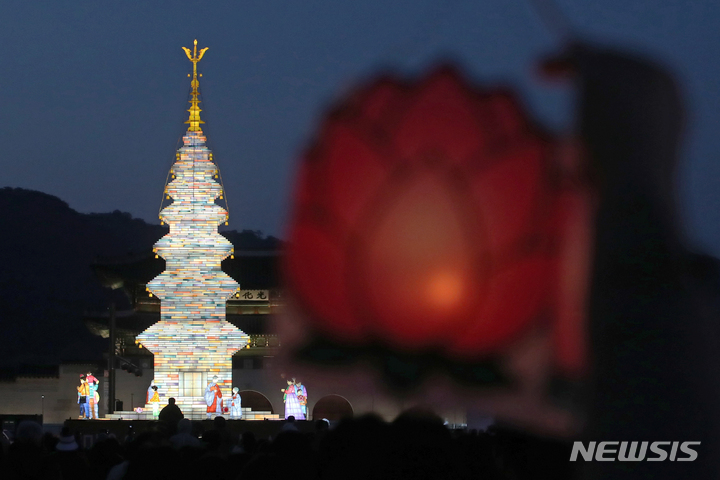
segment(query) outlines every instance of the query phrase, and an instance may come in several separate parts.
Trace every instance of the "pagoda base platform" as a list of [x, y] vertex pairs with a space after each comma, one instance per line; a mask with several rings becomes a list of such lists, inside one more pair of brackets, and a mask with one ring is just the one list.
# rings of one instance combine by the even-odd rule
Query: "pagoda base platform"
[[[207, 406], [203, 397], [177, 397], [176, 403], [187, 419], [194, 420], [203, 420], [207, 419]], [[117, 411], [112, 414], [107, 414], [104, 418], [114, 420], [157, 420], [153, 416], [153, 404], [147, 403], [142, 408], [142, 412], [132, 411]], [[237, 420], [246, 420], [250, 421], [261, 420], [280, 420], [285, 418], [268, 411], [254, 411], [249, 408], [242, 407], [242, 418], [237, 418]], [[221, 415], [228, 420], [232, 419], [229, 412]], [[166, 403], [163, 402], [158, 405], [158, 411], [165, 407]]]
[[[227, 420], [244, 420], [248, 421], [269, 420], [284, 420], [279, 414], [275, 414], [269, 411], [254, 411], [249, 408], [241, 408], [242, 412], [242, 418], [232, 418], [229, 413], [218, 415], [223, 417]], [[142, 412], [130, 411], [120, 411], [104, 416], [108, 420], [156, 420], [153, 416], [152, 406], [144, 406]], [[185, 417], [191, 420], [206, 420], [207, 416], [206, 405], [179, 405]], [[161, 406], [158, 410], [162, 410]], [[213, 414], [213, 417], [217, 415]]]

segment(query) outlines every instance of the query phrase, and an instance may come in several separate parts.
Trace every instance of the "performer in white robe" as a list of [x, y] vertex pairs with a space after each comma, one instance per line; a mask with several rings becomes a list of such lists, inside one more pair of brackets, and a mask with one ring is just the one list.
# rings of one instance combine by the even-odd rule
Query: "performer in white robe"
[[146, 404], [150, 403], [150, 399], [152, 398], [154, 393], [153, 388], [155, 386], [155, 382], [156, 381], [152, 380], [149, 387], [148, 386], [146, 397]]
[[241, 396], [239, 394], [239, 387], [234, 387], [232, 391], [233, 393], [231, 403], [230, 413], [230, 417], [238, 419], [242, 418], [241, 400]]

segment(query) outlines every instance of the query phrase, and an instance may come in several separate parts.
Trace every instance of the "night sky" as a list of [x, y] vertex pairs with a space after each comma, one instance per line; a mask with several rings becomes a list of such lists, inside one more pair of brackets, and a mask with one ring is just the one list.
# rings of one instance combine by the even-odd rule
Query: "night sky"
[[[414, 75], [443, 59], [455, 59], [477, 82], [508, 83], [519, 88], [533, 114], [554, 130], [568, 129], [573, 97], [567, 89], [542, 83], [533, 73], [536, 60], [561, 46], [536, 15], [529, 0], [483, 0], [463, 1], [412, 0], [318, 1], [150, 1], [113, 1], [35, 2], [6, 0], [0, 8], [0, 38], [3, 52], [0, 73], [0, 186], [24, 187], [56, 195], [81, 212], [104, 212], [119, 209], [155, 223], [165, 178], [185, 125], [191, 66], [180, 47], [191, 47], [194, 38], [210, 49], [200, 64], [204, 128], [224, 177], [230, 208], [230, 229], [258, 229], [281, 238], [296, 159], [312, 137], [325, 110], [345, 91], [383, 70]], [[587, 38], [644, 52], [670, 66], [678, 75], [688, 103], [690, 121], [680, 181], [681, 200], [689, 234], [696, 245], [720, 256], [720, 60], [720, 2], [665, 0], [557, 0], [573, 26]]]

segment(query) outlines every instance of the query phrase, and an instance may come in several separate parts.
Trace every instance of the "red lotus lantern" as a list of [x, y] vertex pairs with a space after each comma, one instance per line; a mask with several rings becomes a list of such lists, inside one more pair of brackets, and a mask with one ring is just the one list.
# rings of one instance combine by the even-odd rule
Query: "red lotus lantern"
[[[551, 158], [555, 147], [549, 137], [532, 126], [511, 94], [505, 91], [483, 91], [469, 86], [454, 69], [442, 68], [417, 83], [408, 84], [389, 79], [380, 80], [352, 96], [326, 118], [314, 147], [309, 149], [301, 163], [284, 271], [288, 290], [316, 335], [342, 345], [381, 347], [387, 351], [419, 353], [434, 352], [454, 361], [469, 362], [494, 356], [536, 326], [554, 321], [557, 311], [561, 240], [567, 214], [567, 196], [560, 191], [558, 170]], [[569, 349], [576, 358], [578, 348]]]

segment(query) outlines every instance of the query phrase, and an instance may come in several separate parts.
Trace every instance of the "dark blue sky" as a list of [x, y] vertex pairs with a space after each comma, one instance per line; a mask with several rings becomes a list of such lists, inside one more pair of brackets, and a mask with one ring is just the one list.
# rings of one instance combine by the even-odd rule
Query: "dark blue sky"
[[[37, 2], [6, 0], [0, 8], [0, 38], [3, 52], [0, 73], [0, 186], [24, 187], [55, 194], [81, 212], [123, 210], [155, 223], [163, 185], [178, 141], [185, 128], [190, 65], [180, 47], [191, 46], [194, 38], [210, 49], [201, 63], [205, 129], [225, 179], [231, 215], [229, 227], [257, 229], [282, 237], [288, 193], [299, 153], [310, 139], [328, 105], [350, 87], [384, 69], [414, 74], [443, 58], [454, 58], [478, 81], [511, 83], [520, 89], [529, 107], [542, 121], [556, 129], [566, 128], [572, 111], [569, 91], [541, 83], [533, 74], [533, 63], [543, 54], [559, 47], [526, 0], [484, 0], [462, 1], [412, 0], [316, 1], [112, 1]], [[557, 0], [573, 25], [591, 39], [630, 47], [664, 61], [679, 75], [691, 115], [679, 190], [689, 233], [695, 243], [720, 256], [720, 60], [720, 2], [665, 0]]]

